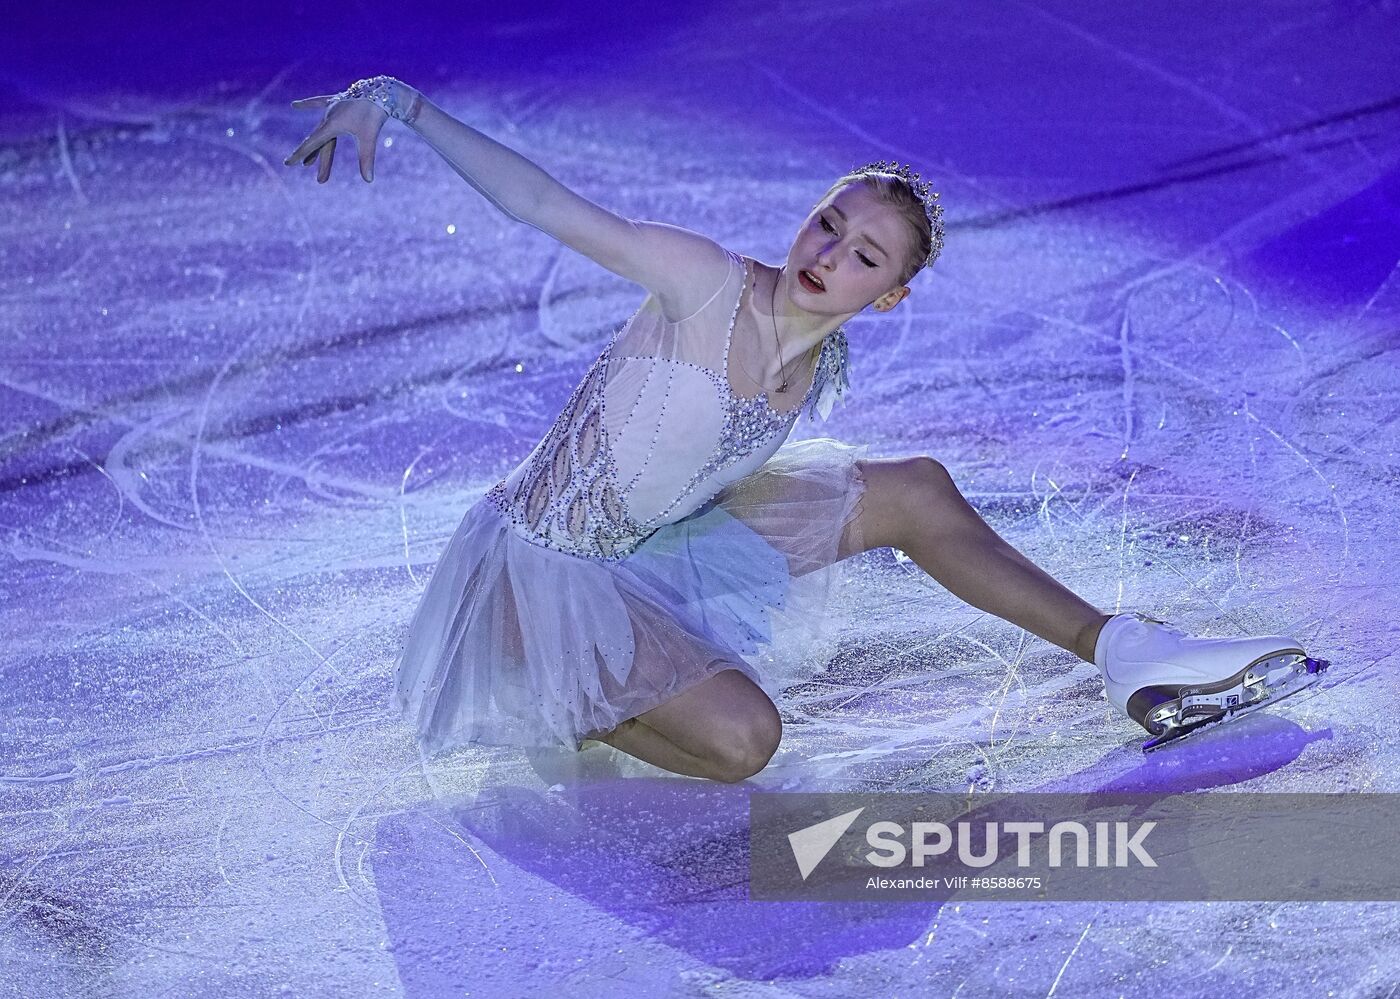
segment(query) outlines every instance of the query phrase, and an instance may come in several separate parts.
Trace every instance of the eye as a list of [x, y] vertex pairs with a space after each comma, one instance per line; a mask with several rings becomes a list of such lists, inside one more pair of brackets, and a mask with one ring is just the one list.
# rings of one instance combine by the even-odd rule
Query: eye
[[[835, 229], [829, 223], [824, 215], [819, 216], [822, 227], [830, 233], [835, 234]], [[857, 255], [867, 267], [878, 267], [879, 265], [872, 261], [863, 254], [858, 252]]]

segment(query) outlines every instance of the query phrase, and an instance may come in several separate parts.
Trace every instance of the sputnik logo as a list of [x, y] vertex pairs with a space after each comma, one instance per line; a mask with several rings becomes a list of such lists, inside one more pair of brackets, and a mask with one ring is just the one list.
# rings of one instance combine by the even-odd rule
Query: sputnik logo
[[804, 881], [848, 829], [863, 810], [865, 806], [788, 834], [790, 845]]

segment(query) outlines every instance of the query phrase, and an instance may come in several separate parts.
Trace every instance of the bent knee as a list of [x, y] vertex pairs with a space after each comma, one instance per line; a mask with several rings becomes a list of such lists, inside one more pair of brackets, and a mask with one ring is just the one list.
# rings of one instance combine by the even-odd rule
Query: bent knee
[[782, 724], [776, 709], [770, 707], [770, 711], [762, 713], [740, 726], [735, 726], [727, 735], [717, 754], [718, 779], [725, 782], [739, 782], [755, 775], [765, 767], [776, 752], [781, 738]]
[[860, 507], [861, 544], [848, 543], [850, 551], [887, 546], [904, 547], [910, 531], [925, 521], [941, 499], [959, 495], [950, 473], [941, 462], [929, 455], [915, 455], [862, 460], [858, 462], [865, 487]]
[[897, 472], [900, 483], [894, 501], [897, 508], [901, 536], [905, 536], [908, 530], [921, 528], [931, 515], [936, 516], [949, 505], [960, 505], [962, 498], [951, 474], [943, 463], [925, 453], [898, 459]]
[[924, 487], [932, 487], [940, 489], [953, 488], [954, 484], [951, 474], [943, 463], [927, 454], [918, 454], [899, 459], [901, 473], [909, 484]]

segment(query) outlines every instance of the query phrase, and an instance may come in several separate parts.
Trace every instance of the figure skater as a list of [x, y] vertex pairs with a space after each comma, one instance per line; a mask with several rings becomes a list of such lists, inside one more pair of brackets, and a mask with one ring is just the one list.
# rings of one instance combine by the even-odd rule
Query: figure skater
[[337, 93], [294, 101], [294, 108], [325, 108], [323, 119], [285, 162], [317, 165], [317, 182], [328, 180], [339, 138], [355, 140], [362, 179], [372, 182], [378, 134], [390, 116], [418, 134], [496, 208], [647, 289], [646, 299], [606, 343], [537, 447], [467, 511], [427, 581], [396, 667], [393, 699], [430, 753], [476, 743], [578, 749], [591, 738], [674, 773], [732, 782], [758, 774], [779, 746], [781, 681], [752, 665], [771, 638], [772, 615], [815, 623], [825, 612], [826, 580], [835, 564], [866, 549], [895, 546], [951, 593], [1097, 665], [1110, 703], [1153, 735], [1148, 748], [1302, 688], [1325, 666], [1284, 636], [1223, 639], [1196, 637], [1139, 612], [1101, 613], [1004, 542], [963, 497], [946, 467], [931, 456], [867, 457], [867, 447], [825, 438], [788, 442], [800, 410], [824, 418], [847, 387], [845, 322], [866, 309], [885, 316], [911, 295], [910, 280], [937, 258], [945, 237], [938, 195], [908, 166], [878, 160], [841, 176], [803, 219], [784, 261], [776, 266], [739, 254], [692, 230], [613, 214], [567, 188], [527, 158], [448, 115], [413, 86], [379, 75]]

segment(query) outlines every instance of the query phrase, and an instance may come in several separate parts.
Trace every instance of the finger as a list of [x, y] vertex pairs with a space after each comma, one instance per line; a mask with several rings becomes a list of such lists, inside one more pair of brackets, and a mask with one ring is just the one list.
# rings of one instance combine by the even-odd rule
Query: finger
[[372, 182], [374, 178], [374, 159], [377, 146], [377, 139], [374, 135], [366, 141], [359, 142], [358, 153], [359, 166], [362, 177], [366, 182]]
[[314, 131], [294, 149], [284, 161], [284, 165], [290, 165], [295, 161], [299, 159], [305, 164], [310, 162], [310, 158], [325, 139], [324, 133], [319, 128]]
[[318, 183], [324, 183], [330, 175], [336, 140], [332, 139], [321, 147], [317, 179]]
[[372, 182], [374, 178], [374, 161], [379, 145], [379, 137], [388, 118], [384, 116], [377, 119], [370, 131], [368, 138], [358, 144], [359, 162], [362, 176], [368, 182]]

